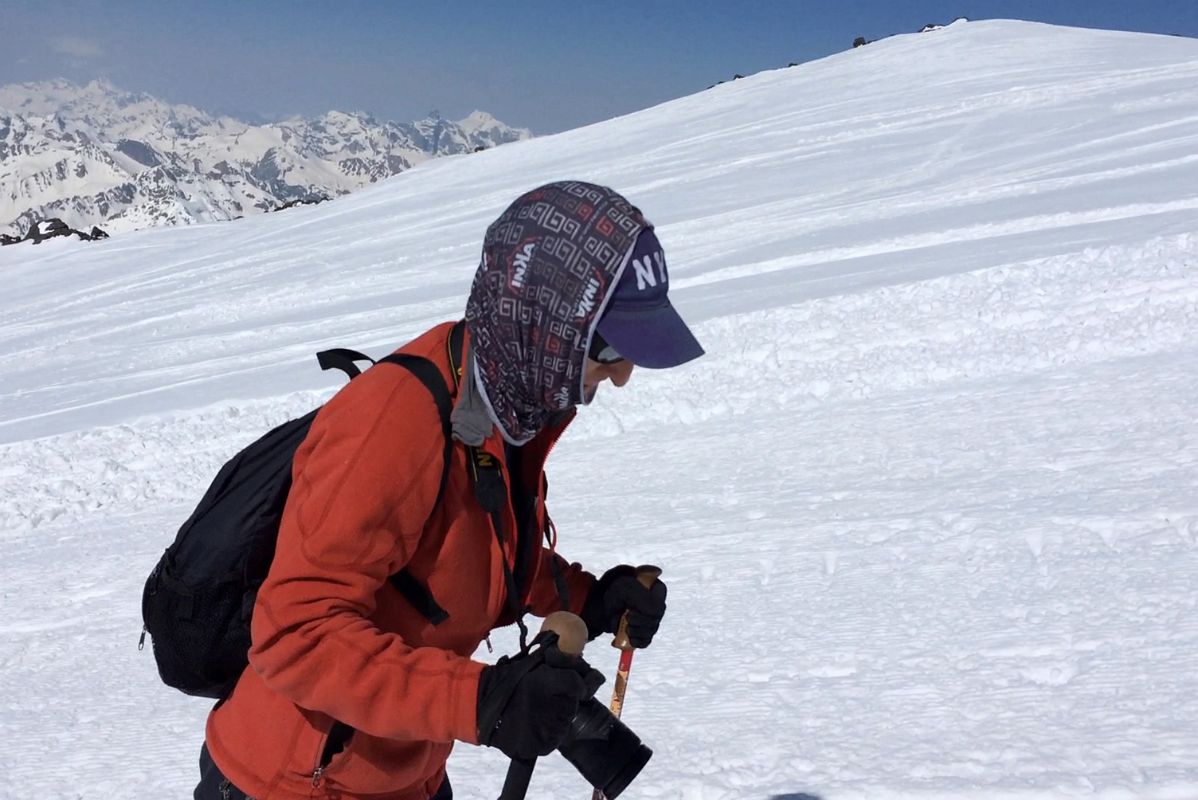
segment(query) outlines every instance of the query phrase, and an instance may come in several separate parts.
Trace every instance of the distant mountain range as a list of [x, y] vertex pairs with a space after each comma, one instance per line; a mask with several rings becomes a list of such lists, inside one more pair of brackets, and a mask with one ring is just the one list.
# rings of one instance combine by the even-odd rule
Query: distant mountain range
[[0, 231], [23, 236], [37, 221], [56, 216], [74, 228], [102, 227], [109, 232], [232, 219], [319, 197], [343, 194], [395, 174], [433, 157], [466, 153], [532, 137], [529, 130], [511, 127], [480, 111], [454, 123], [435, 114], [413, 123], [382, 122], [367, 114], [333, 111], [316, 118], [297, 118], [258, 126], [223, 116], [213, 116], [188, 105], [170, 105], [151, 96], [126, 92], [100, 80], [84, 86], [58, 80], [0, 87]]

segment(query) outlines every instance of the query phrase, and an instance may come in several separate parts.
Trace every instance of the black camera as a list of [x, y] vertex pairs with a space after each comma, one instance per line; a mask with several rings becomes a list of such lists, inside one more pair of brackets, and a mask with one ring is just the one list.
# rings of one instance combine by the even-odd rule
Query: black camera
[[[604, 681], [603, 675], [580, 659], [588, 633], [585, 623], [574, 614], [560, 611], [550, 615], [531, 646], [525, 645], [515, 657], [499, 661], [508, 665], [504, 672], [505, 686], [494, 687], [484, 695], [496, 698], [480, 708], [480, 743], [490, 744], [484, 733], [492, 731], [515, 686], [527, 673], [546, 660], [576, 665], [583, 677], [586, 693], [571, 721], [569, 730], [557, 750], [592, 786], [603, 793], [607, 800], [615, 800], [639, 774], [652, 756], [652, 751], [606, 707], [593, 697]], [[536, 761], [535, 757], [512, 758], [499, 800], [524, 800]]]
[[652, 751], [606, 707], [592, 697], [582, 702], [571, 724], [570, 732], [558, 750], [592, 786], [602, 791], [607, 800], [612, 800], [622, 793], [641, 771], [652, 756]]

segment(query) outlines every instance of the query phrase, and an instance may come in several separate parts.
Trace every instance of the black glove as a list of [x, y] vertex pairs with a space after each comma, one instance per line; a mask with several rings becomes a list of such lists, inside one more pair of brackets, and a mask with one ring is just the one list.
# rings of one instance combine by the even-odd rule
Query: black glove
[[549, 754], [559, 746], [568, 732], [580, 702], [592, 696], [603, 681], [603, 677], [580, 657], [565, 656], [555, 645], [547, 645], [509, 659], [505, 658], [483, 670], [479, 685], [477, 714], [480, 744], [497, 748], [512, 758], [526, 759]]
[[641, 648], [649, 646], [658, 629], [666, 609], [666, 585], [659, 578], [648, 589], [637, 580], [635, 567], [622, 565], [608, 570], [597, 582], [587, 597], [581, 617], [586, 622], [590, 637], [594, 638], [603, 633], [615, 633], [625, 612], [629, 614], [627, 633], [632, 647]]

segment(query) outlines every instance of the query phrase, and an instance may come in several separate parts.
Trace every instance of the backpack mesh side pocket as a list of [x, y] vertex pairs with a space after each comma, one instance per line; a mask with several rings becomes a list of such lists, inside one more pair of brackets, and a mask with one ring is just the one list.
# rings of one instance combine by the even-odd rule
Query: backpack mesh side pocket
[[250, 640], [248, 628], [243, 620], [246, 590], [242, 575], [235, 574], [190, 586], [175, 574], [168, 555], [164, 555], [147, 581], [143, 597], [142, 612], [146, 629], [150, 634], [156, 663], [163, 682], [188, 694], [218, 699], [227, 695], [246, 666]]

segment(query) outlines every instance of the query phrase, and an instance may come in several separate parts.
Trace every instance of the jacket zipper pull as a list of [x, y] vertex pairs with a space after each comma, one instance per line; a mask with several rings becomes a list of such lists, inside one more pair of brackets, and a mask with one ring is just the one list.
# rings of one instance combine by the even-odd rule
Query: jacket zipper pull
[[313, 788], [319, 788], [325, 771], [325, 766], [317, 766], [317, 768], [313, 771], [312, 776], [311, 784]]
[[144, 624], [138, 642], [138, 650], [140, 651], [144, 650], [144, 646], [148, 630]]
[[493, 653], [494, 650], [489, 633], [484, 640], [488, 650], [488, 653]]

